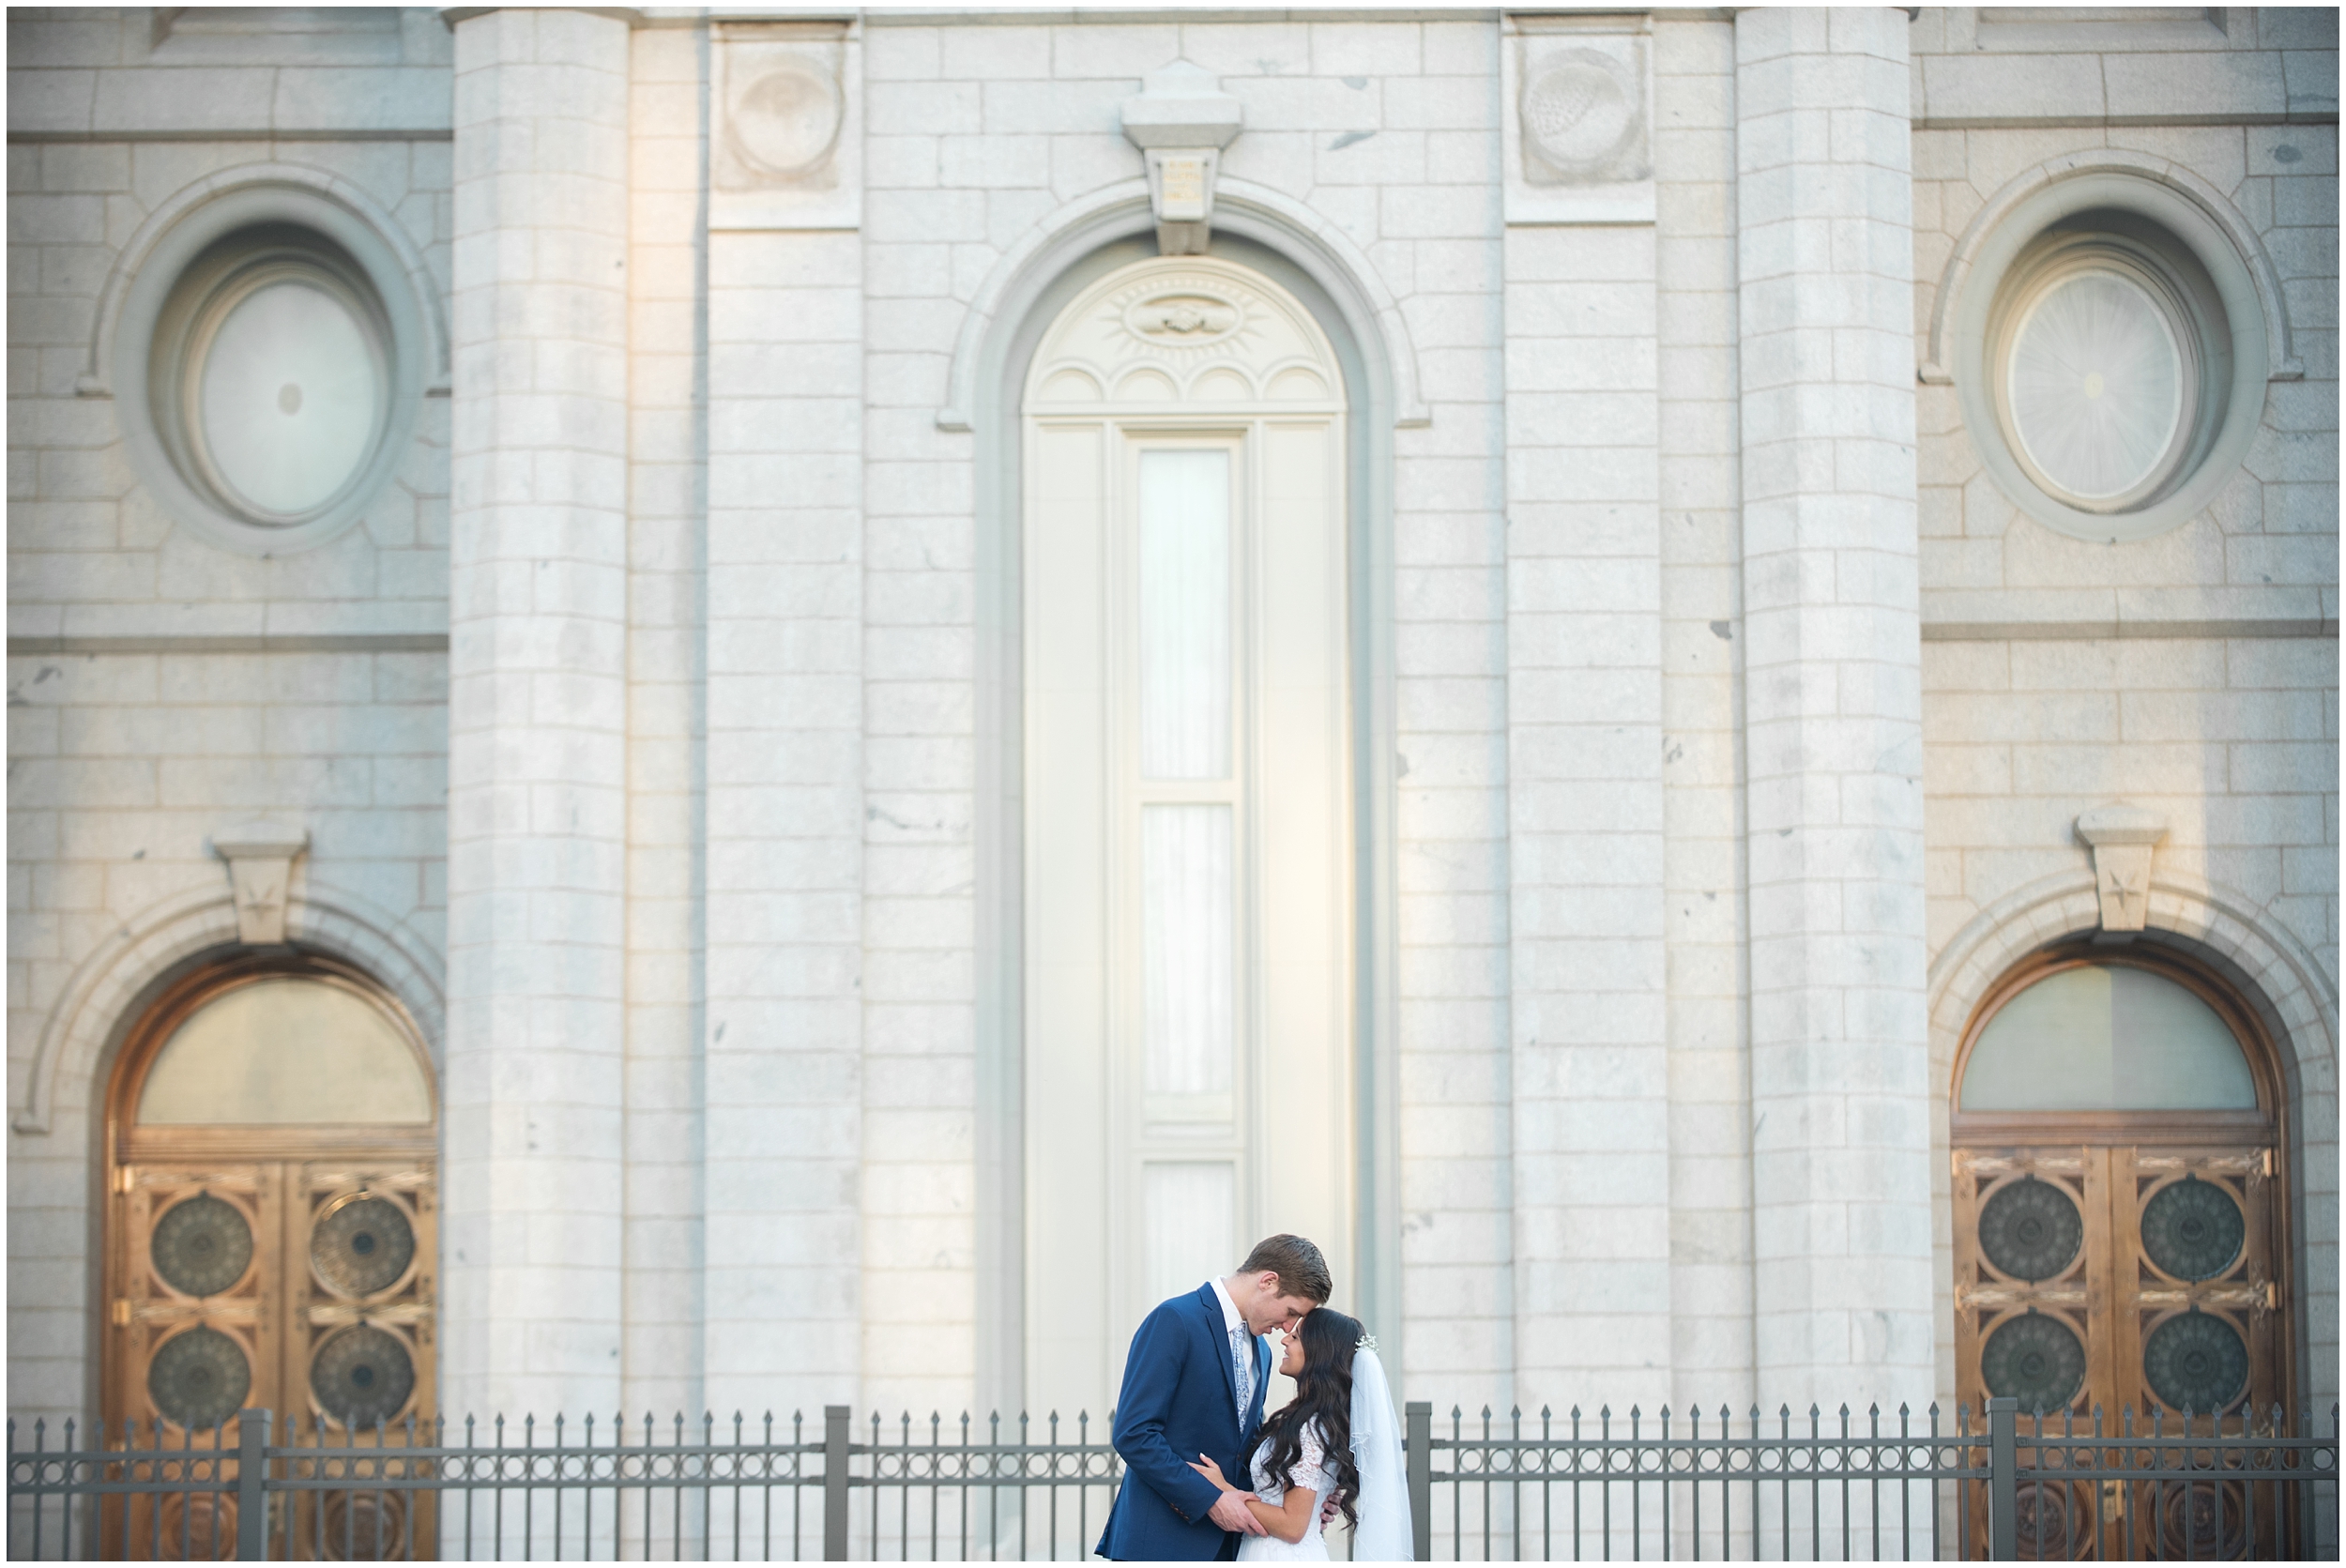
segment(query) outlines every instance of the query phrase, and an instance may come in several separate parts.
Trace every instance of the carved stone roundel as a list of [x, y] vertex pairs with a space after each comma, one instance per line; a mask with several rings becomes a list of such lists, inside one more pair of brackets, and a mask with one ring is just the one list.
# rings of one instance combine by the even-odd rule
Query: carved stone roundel
[[840, 130], [845, 106], [837, 83], [810, 65], [785, 63], [756, 77], [740, 92], [732, 107], [731, 129], [743, 159], [767, 175], [786, 176], [810, 172], [830, 153]]
[[2034, 1283], [2059, 1275], [2078, 1255], [2083, 1237], [2082, 1219], [2075, 1203], [2062, 1189], [2032, 1177], [2001, 1188], [1983, 1205], [1978, 1225], [1979, 1244], [1989, 1262], [2005, 1274]]
[[173, 1337], [160, 1347], [148, 1364], [146, 1382], [150, 1402], [165, 1419], [188, 1430], [212, 1426], [236, 1415], [251, 1390], [251, 1367], [242, 1347], [227, 1334], [208, 1327], [199, 1327]]
[[393, 1335], [370, 1324], [361, 1324], [330, 1337], [317, 1351], [311, 1369], [312, 1389], [320, 1409], [331, 1420], [358, 1427], [390, 1419], [404, 1408], [414, 1387], [415, 1368], [405, 1347]]
[[311, 1254], [316, 1271], [329, 1286], [348, 1296], [367, 1296], [388, 1289], [403, 1276], [415, 1254], [415, 1240], [411, 1225], [396, 1204], [377, 1196], [363, 1196], [341, 1205], [320, 1221], [312, 1234]]
[[1523, 88], [1520, 109], [1525, 136], [1539, 157], [1563, 173], [1595, 170], [1616, 155], [1634, 130], [1638, 107], [1634, 88], [1617, 63], [1592, 51], [1575, 49], [1546, 61]]
[[150, 1238], [149, 1254], [158, 1274], [174, 1288], [190, 1296], [206, 1297], [226, 1290], [243, 1277], [253, 1253], [253, 1236], [245, 1216], [230, 1203], [206, 1193], [175, 1205], [159, 1220]]

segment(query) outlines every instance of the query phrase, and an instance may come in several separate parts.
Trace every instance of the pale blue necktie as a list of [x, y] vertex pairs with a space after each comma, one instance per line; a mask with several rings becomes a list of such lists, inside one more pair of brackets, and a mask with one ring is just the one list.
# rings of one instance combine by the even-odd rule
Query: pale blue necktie
[[1253, 1372], [1250, 1337], [1242, 1324], [1229, 1327], [1235, 1372], [1235, 1384], [1238, 1418], [1242, 1432], [1251, 1399]]

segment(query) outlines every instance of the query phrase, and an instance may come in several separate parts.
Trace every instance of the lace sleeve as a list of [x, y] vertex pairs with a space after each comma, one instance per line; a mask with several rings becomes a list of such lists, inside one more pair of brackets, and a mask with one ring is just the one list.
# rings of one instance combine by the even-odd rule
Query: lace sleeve
[[1297, 1487], [1318, 1492], [1325, 1483], [1325, 1448], [1319, 1423], [1315, 1421], [1306, 1425], [1301, 1436], [1299, 1456], [1294, 1469], [1293, 1484]]

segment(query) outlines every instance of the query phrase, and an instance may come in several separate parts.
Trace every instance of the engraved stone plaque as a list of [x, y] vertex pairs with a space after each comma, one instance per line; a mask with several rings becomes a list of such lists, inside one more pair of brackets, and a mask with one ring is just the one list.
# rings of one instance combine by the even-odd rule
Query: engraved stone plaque
[[1653, 221], [1654, 203], [1651, 151], [1652, 44], [1643, 18], [1592, 15], [1512, 17], [1502, 46], [1506, 220], [1511, 225]]
[[861, 145], [860, 38], [855, 24], [831, 22], [771, 23], [719, 23], [714, 41], [709, 228], [714, 229], [830, 229], [856, 227], [861, 218]]

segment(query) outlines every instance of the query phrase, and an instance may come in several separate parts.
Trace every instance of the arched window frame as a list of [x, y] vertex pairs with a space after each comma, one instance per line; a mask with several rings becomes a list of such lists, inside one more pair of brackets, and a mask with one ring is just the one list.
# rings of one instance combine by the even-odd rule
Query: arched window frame
[[[201, 966], [172, 983], [144, 1010], [117, 1058], [107, 1103], [105, 1152], [111, 1165], [165, 1155], [180, 1158], [218, 1152], [266, 1158], [342, 1147], [430, 1157], [437, 1153], [440, 1101], [437, 1073], [420, 1028], [398, 1000], [355, 967], [326, 956], [262, 955]], [[318, 981], [346, 991], [388, 1017], [412, 1052], [433, 1106], [430, 1121], [417, 1124], [353, 1123], [300, 1126], [139, 1127], [135, 1115], [148, 1074], [178, 1028], [203, 1007], [236, 987], [275, 977]]]
[[[2289, 1147], [2286, 1122], [2287, 1091], [2278, 1068], [2278, 1052], [2259, 1014], [2214, 969], [2165, 945], [2139, 942], [2120, 946], [2100, 944], [2088, 937], [2049, 946], [2015, 966], [1990, 989], [1974, 1011], [1959, 1043], [1949, 1084], [1950, 1134], [1955, 1144], [1992, 1142], [2102, 1141], [2122, 1128], [2168, 1141], [2231, 1141], [2263, 1136], [2284, 1150]], [[2135, 967], [2181, 985], [2208, 1005], [2234, 1034], [2255, 1086], [2259, 1107], [2252, 1111], [2125, 1111], [1965, 1112], [1960, 1100], [1973, 1052], [1991, 1019], [2022, 992], [2060, 971], [2093, 966]]]

